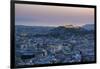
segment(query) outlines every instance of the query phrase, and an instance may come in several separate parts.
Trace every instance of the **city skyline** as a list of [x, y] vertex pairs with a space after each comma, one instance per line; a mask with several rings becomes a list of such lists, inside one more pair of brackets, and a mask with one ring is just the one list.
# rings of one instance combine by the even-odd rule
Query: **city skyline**
[[22, 4], [15, 4], [15, 24], [18, 25], [34, 26], [59, 26], [70, 25], [79, 26], [87, 24], [94, 24], [94, 9], [92, 8], [74, 7], [69, 7], [65, 6], [67, 7], [55, 6], [40, 5], [36, 5]]

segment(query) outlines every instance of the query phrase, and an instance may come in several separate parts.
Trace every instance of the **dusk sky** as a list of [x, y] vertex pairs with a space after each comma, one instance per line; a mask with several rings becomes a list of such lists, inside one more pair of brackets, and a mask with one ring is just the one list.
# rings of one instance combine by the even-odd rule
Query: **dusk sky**
[[69, 24], [81, 26], [81, 25], [90, 24], [94, 24], [94, 8], [88, 8], [72, 7], [67, 7], [55, 6], [39, 5], [22, 4], [21, 4], [15, 4], [15, 23], [16, 25], [20, 25], [35, 26], [58, 26], [69, 25]]

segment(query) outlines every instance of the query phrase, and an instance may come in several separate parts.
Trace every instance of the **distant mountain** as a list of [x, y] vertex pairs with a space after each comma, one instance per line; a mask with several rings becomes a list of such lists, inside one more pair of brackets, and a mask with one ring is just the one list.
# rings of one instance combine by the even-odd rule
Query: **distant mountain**
[[51, 33], [49, 34], [55, 36], [55, 35], [59, 37], [59, 36], [64, 37], [65, 36], [78, 35], [83, 35], [89, 33], [88, 31], [80, 27], [79, 28], [75, 27], [70, 26], [72, 27], [70, 27], [61, 26], [57, 27], [53, 29], [51, 29], [49, 33]]
[[44, 26], [46, 27], [40, 26], [28, 26], [20, 25], [16, 25], [15, 29], [16, 27], [16, 31], [23, 33], [23, 32], [30, 33], [38, 34], [41, 33], [49, 33], [47, 32], [55, 27], [50, 27]]
[[80, 27], [69, 26], [71, 27], [66, 26], [68, 27], [64, 26], [61, 26], [57, 27], [53, 29], [49, 30], [54, 33], [56, 32], [59, 33], [63, 34], [61, 33], [66, 33], [75, 32], [73, 33], [77, 32], [75, 33], [80, 32], [86, 31], [82, 28]]
[[[45, 27], [41, 26], [30, 26], [16, 25], [15, 29], [16, 27], [16, 34], [19, 34], [17, 35], [22, 34], [26, 34], [26, 33], [31, 35], [35, 37], [45, 37], [52, 38], [50, 37], [60, 38], [58, 37], [63, 38], [70, 36], [69, 37], [73, 35], [82, 35], [90, 33], [92, 33], [91, 29], [93, 28], [91, 26], [93, 25], [85, 25], [82, 27], [75, 27], [71, 25], [63, 26], [54, 27], [50, 27], [44, 26]], [[88, 31], [89, 30], [91, 31]]]
[[94, 24], [87, 24], [81, 27], [87, 30], [94, 30]]

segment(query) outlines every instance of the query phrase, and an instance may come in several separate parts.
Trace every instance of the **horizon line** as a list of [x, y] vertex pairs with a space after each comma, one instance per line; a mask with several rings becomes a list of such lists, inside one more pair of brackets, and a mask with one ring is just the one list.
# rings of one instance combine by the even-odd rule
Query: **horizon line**
[[[57, 26], [53, 25], [24, 25], [20, 24], [21, 26], [36, 26], [49, 27], [54, 27], [65, 26], [72, 25], [74, 27], [80, 27], [85, 25], [89, 25], [88, 24], [78, 25], [69, 24], [65, 25], [61, 25]], [[19, 25], [19, 24], [15, 24], [15, 25]]]

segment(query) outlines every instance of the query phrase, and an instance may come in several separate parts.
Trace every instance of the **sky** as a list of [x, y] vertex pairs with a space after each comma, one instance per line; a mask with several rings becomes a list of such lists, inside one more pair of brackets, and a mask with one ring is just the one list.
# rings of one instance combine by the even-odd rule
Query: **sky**
[[40, 5], [24, 4], [15, 4], [15, 24], [18, 25], [34, 26], [61, 26], [68, 25], [81, 26], [87, 24], [94, 24], [94, 8], [90, 8], [76, 7], [68, 7], [56, 6]]

